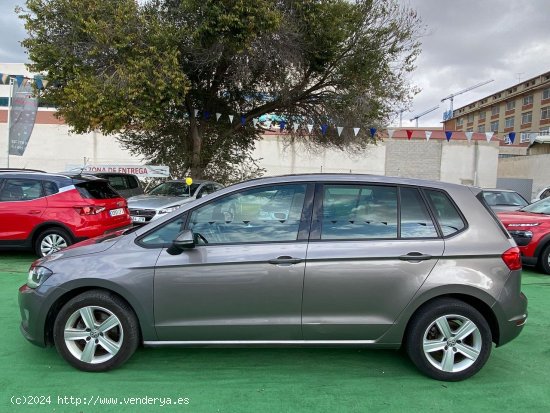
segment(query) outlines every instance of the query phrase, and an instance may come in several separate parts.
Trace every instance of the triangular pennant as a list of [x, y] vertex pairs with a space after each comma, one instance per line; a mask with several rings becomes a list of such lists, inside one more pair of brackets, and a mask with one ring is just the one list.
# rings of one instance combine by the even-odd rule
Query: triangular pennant
[[473, 132], [465, 132], [466, 137], [469, 143], [472, 140]]
[[293, 131], [295, 132], [297, 131], [299, 127], [299, 123], [294, 123], [293, 126]]
[[38, 90], [42, 90], [44, 87], [42, 80], [40, 76], [36, 75], [34, 78], [34, 80], [36, 87]]
[[206, 111], [204, 111], [203, 114], [203, 116], [205, 120], [209, 120], [210, 114], [210, 112]]
[[429, 141], [432, 134], [432, 131], [425, 131], [426, 140]]
[[408, 140], [411, 140], [413, 132], [412, 130], [406, 130], [406, 132]]
[[42, 81], [43, 87], [46, 88], [49, 82], [49, 81], [45, 79], [41, 79]]
[[449, 142], [452, 136], [453, 132], [451, 131], [445, 131], [446, 138], [448, 142]]
[[357, 136], [358, 132], [359, 134], [360, 128], [353, 128], [354, 134], [354, 136]]
[[395, 129], [388, 129], [387, 132], [390, 140], [391, 139], [392, 139], [393, 136], [395, 132]]
[[493, 137], [494, 133], [495, 132], [485, 132], [487, 142], [490, 142], [492, 137]]
[[323, 136], [325, 136], [327, 132], [328, 128], [328, 125], [326, 124], [322, 124], [321, 127], [321, 131]]
[[246, 116], [242, 115], [241, 116], [241, 125], [244, 126], [246, 122]]
[[340, 136], [343, 130], [343, 127], [337, 127], [337, 132], [339, 137]]
[[229, 115], [229, 119], [231, 124], [233, 123], [234, 115]]
[[370, 134], [373, 139], [377, 130], [376, 128], [372, 127], [370, 129]]
[[314, 125], [312, 124], [307, 124], [307, 128], [309, 132], [310, 133], [311, 133]]
[[281, 132], [285, 129], [286, 125], [286, 121], [282, 120], [279, 125], [279, 128]]
[[255, 127], [256, 126], [258, 122], [258, 118], [253, 118], [253, 126]]
[[24, 87], [25, 86], [26, 86], [29, 80], [26, 78], [25, 77], [22, 83]]
[[216, 121], [218, 121], [222, 114], [220, 113], [216, 113]]
[[15, 76], [18, 86], [20, 87], [22, 85], [24, 78], [22, 75], [17, 75]]
[[196, 118], [198, 114], [199, 112], [199, 110], [198, 109], [194, 109], [194, 115]]
[[509, 141], [510, 139], [511, 144], [513, 144], [515, 139], [516, 133], [514, 132], [510, 132], [508, 135]]

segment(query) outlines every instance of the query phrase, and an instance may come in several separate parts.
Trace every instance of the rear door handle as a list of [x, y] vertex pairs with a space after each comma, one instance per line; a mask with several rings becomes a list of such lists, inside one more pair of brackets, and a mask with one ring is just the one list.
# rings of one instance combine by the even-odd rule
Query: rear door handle
[[43, 211], [41, 210], [31, 210], [30, 209], [29, 214], [36, 215], [41, 213]]
[[272, 259], [268, 260], [268, 263], [276, 265], [288, 265], [295, 264], [299, 263], [303, 261], [303, 259], [289, 256], [280, 256], [275, 259]]
[[427, 254], [423, 254], [419, 252], [409, 252], [408, 254], [399, 256], [400, 261], [401, 260], [408, 261], [421, 261], [428, 260], [432, 259], [432, 255]]

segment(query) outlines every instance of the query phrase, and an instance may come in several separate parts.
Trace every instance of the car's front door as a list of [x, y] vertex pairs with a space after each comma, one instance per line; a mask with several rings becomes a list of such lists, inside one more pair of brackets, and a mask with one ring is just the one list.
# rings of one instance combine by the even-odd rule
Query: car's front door
[[209, 201], [186, 214], [181, 218], [153, 231], [142, 238], [141, 243], [152, 245], [173, 239], [185, 226], [193, 231], [197, 239], [197, 246], [172, 256], [173, 251], [163, 248], [155, 268], [154, 301], [155, 322], [159, 340], [194, 341], [272, 341], [301, 339], [301, 315], [302, 293], [313, 187], [303, 184], [284, 184], [249, 189]]
[[326, 184], [317, 189], [310, 244], [308, 249], [303, 301], [303, 332], [305, 340], [354, 340], [369, 341], [377, 339], [392, 325], [400, 313], [418, 290], [443, 252], [444, 246], [421, 193], [417, 188], [399, 188], [395, 186]]

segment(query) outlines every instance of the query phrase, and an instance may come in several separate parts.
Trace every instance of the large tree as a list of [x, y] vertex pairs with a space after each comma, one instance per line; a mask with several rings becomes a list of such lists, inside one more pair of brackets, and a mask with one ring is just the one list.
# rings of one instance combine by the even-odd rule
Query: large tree
[[[407, 105], [416, 90], [408, 84], [407, 77], [420, 50], [419, 37], [423, 29], [417, 14], [396, 0], [182, 0], [27, 0], [26, 9], [19, 11], [29, 33], [23, 44], [28, 50], [32, 70], [45, 73], [49, 82], [43, 96], [58, 108], [58, 112], [76, 132], [98, 130], [106, 134], [115, 134], [126, 148], [150, 161], [169, 164], [176, 175], [190, 174], [195, 177], [208, 177], [227, 182], [248, 177], [261, 171], [250, 155], [263, 130], [252, 121], [264, 114], [277, 114], [287, 121], [287, 136], [307, 143], [355, 150], [366, 145], [368, 135], [349, 132], [338, 135], [336, 126], [381, 126], [397, 106]], [[316, 125], [311, 134], [303, 127], [294, 130], [293, 123]], [[224, 120], [216, 121], [214, 113], [224, 113]], [[228, 114], [236, 115], [232, 124], [227, 118]], [[324, 135], [319, 125], [329, 125]]]

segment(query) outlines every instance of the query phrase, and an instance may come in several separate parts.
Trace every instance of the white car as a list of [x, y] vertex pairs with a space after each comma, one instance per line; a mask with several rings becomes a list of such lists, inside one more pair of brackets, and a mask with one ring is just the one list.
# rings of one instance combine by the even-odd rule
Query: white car
[[143, 225], [164, 216], [191, 201], [202, 197], [223, 188], [223, 185], [210, 181], [194, 181], [191, 185], [187, 185], [185, 180], [170, 180], [158, 185], [146, 194], [132, 197], [127, 200], [132, 222], [138, 225]]
[[544, 187], [541, 191], [540, 190], [536, 198], [532, 199], [531, 203], [533, 203], [546, 198], [550, 196], [550, 186], [546, 186], [548, 187]]

